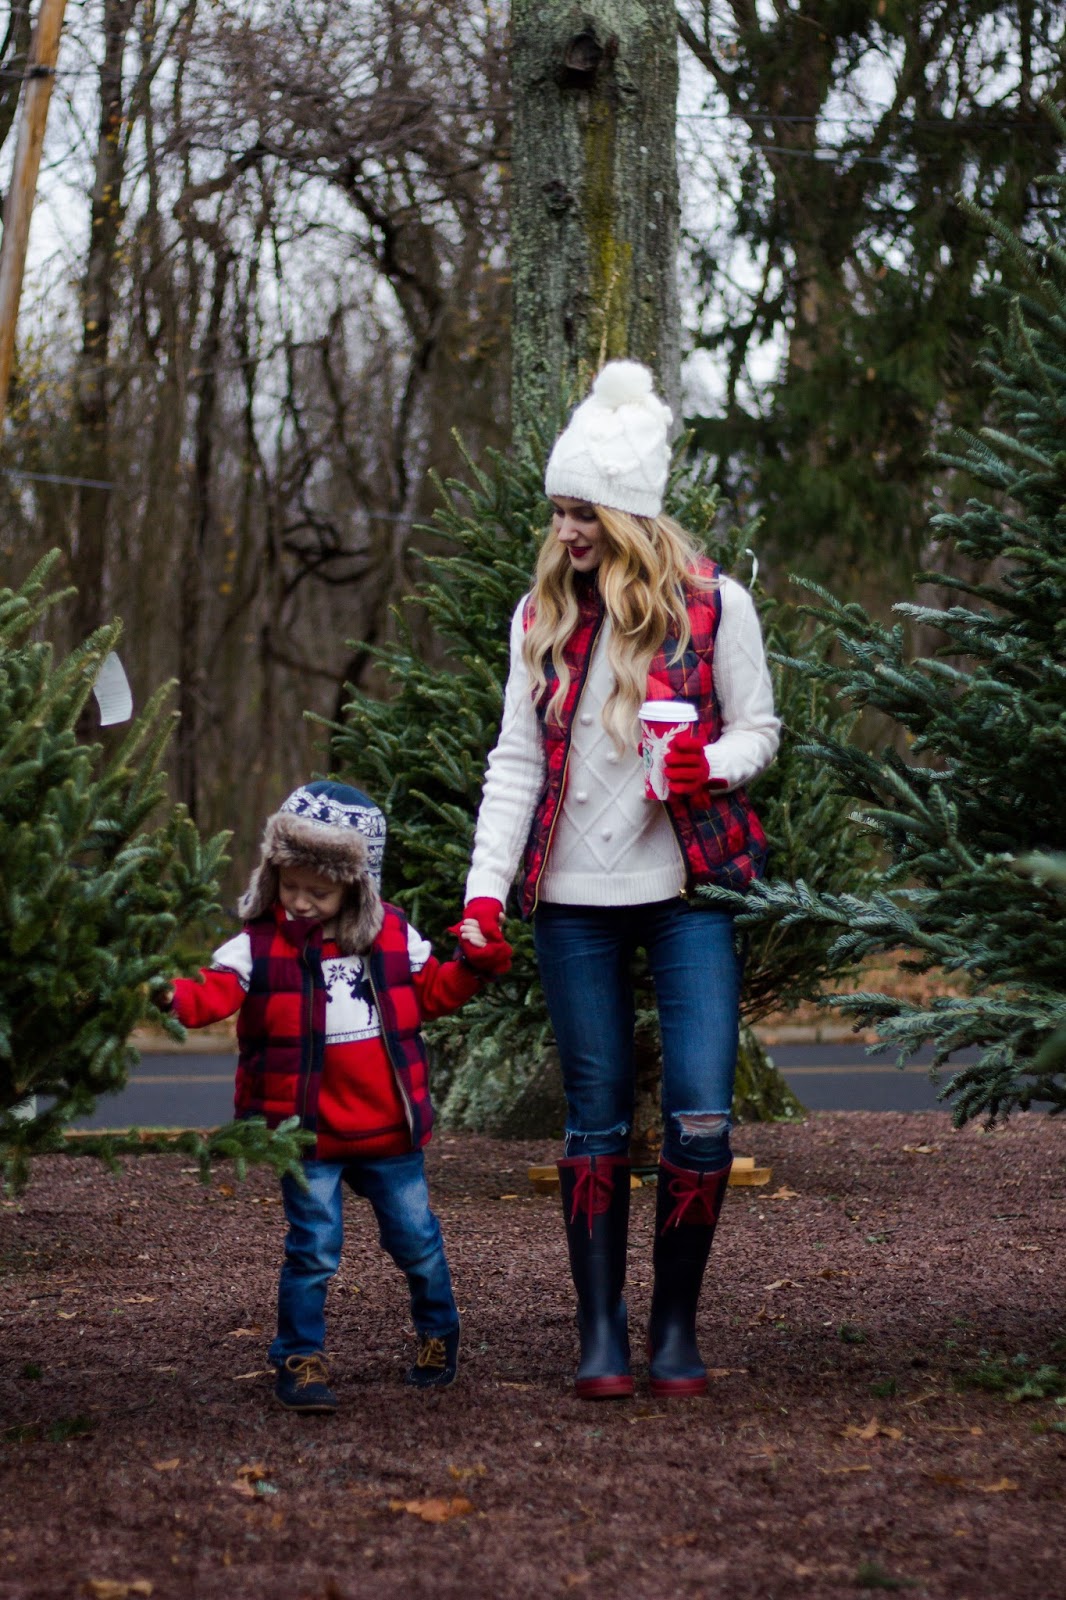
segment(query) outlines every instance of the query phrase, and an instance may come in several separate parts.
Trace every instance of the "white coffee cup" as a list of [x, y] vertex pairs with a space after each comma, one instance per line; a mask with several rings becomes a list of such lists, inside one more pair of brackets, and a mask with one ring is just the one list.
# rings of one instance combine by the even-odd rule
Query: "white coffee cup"
[[664, 765], [665, 756], [670, 744], [680, 729], [698, 721], [697, 708], [689, 702], [672, 700], [648, 700], [641, 705], [638, 715], [642, 732], [642, 751], [646, 799], [665, 801], [669, 791]]

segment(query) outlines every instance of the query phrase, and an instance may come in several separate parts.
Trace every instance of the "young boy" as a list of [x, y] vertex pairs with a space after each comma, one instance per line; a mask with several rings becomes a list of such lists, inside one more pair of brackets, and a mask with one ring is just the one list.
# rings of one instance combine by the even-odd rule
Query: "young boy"
[[377, 1219], [381, 1243], [407, 1277], [419, 1350], [405, 1381], [419, 1388], [448, 1386], [456, 1377], [460, 1327], [439, 1222], [430, 1208], [422, 1155], [433, 1122], [422, 1021], [450, 1014], [481, 989], [484, 975], [507, 970], [511, 950], [484, 941], [473, 923], [459, 928], [460, 958], [441, 964], [398, 908], [381, 902], [379, 881], [387, 827], [381, 811], [361, 790], [320, 780], [297, 789], [266, 822], [258, 866], [238, 906], [246, 924], [239, 935], [222, 946], [197, 980], [175, 979], [168, 1004], [183, 1025], [196, 1028], [239, 1012], [236, 1117], [263, 1116], [271, 1128], [295, 1114], [317, 1140], [305, 1159], [306, 1191], [289, 1176], [281, 1181], [288, 1231], [278, 1293], [278, 1329], [268, 1354], [277, 1371], [275, 1398], [294, 1412], [331, 1412], [337, 1407], [324, 1354], [326, 1290], [342, 1252], [342, 1183], [368, 1199]]

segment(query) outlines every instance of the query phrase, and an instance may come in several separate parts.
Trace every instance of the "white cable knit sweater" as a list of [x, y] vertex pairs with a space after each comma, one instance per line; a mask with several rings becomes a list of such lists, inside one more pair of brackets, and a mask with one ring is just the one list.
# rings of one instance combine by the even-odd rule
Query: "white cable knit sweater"
[[[614, 684], [606, 655], [609, 621], [600, 630], [572, 728], [567, 784], [539, 888], [540, 901], [593, 906], [617, 906], [649, 903], [675, 896], [685, 884], [685, 867], [668, 814], [661, 802], [645, 800], [642, 764], [635, 745], [619, 755], [602, 724], [602, 708]], [[523, 852], [544, 780], [544, 753], [523, 655], [523, 600], [513, 616], [510, 640], [511, 661], [499, 738], [488, 762], [465, 898], [490, 897], [505, 903]], [[769, 765], [778, 749], [779, 731], [757, 613], [747, 591], [732, 579], [722, 577], [722, 615], [715, 642], [714, 683], [722, 717], [722, 736], [706, 748], [711, 775], [734, 788], [746, 783]]]

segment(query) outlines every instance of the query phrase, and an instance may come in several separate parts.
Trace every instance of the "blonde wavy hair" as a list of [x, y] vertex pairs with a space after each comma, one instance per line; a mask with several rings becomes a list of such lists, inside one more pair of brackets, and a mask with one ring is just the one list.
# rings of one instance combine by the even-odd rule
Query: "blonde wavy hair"
[[[615, 683], [603, 709], [603, 724], [620, 752], [636, 738], [637, 712], [645, 697], [647, 667], [669, 633], [678, 639], [672, 660], [679, 660], [690, 642], [691, 630], [686, 603], [688, 591], [715, 587], [718, 580], [699, 572], [701, 554], [690, 535], [668, 516], [645, 517], [594, 505], [603, 531], [604, 554], [595, 573], [611, 625], [607, 654]], [[562, 652], [578, 624], [579, 613], [574, 572], [566, 549], [551, 528], [538, 556], [531, 597], [533, 619], [522, 644], [535, 703], [547, 687], [546, 661], [550, 658], [559, 681], [545, 711], [548, 718], [558, 722], [571, 679]]]

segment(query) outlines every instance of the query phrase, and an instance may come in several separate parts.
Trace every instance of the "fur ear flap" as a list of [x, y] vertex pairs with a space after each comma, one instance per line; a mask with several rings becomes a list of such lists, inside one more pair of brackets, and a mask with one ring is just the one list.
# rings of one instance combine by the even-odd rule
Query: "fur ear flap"
[[336, 925], [336, 941], [343, 955], [363, 954], [368, 951], [380, 932], [384, 922], [384, 911], [379, 891], [368, 872], [348, 888]]

